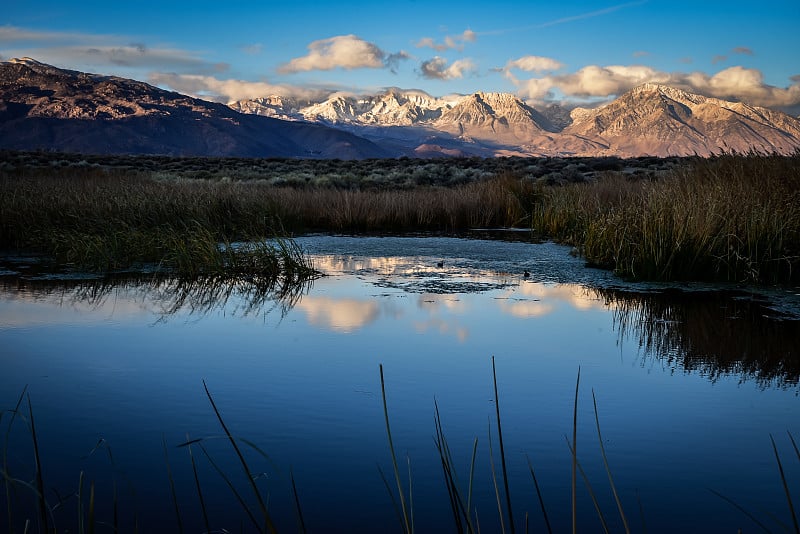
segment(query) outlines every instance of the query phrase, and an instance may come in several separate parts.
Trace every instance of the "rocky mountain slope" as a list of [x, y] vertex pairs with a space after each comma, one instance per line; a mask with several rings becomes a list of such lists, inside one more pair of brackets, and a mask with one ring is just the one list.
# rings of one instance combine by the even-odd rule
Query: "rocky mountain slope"
[[377, 141], [387, 141], [395, 150], [432, 153], [437, 151], [445, 155], [574, 155], [578, 156], [707, 155], [726, 150], [789, 153], [800, 148], [800, 120], [780, 112], [739, 103], [705, 97], [662, 85], [645, 84], [626, 93], [607, 105], [595, 109], [575, 108], [569, 112], [556, 104], [537, 110], [512, 94], [478, 92], [470, 95], [435, 98], [422, 92], [393, 89], [373, 96], [355, 96], [335, 95], [325, 101], [305, 104], [293, 101], [290, 106], [278, 104], [278, 97], [232, 103], [233, 108], [244, 112], [321, 123], [344, 129]]
[[153, 154], [256, 157], [373, 158], [394, 155], [371, 142], [346, 132], [321, 125], [301, 122], [291, 122], [237, 112], [226, 106], [167, 91], [133, 80], [64, 70], [25, 58], [0, 63], [0, 149], [40, 149], [101, 154]]
[[603, 106], [593, 109], [576, 108], [569, 111], [555, 104], [538, 110], [512, 94], [482, 92], [438, 98], [421, 91], [393, 88], [375, 95], [354, 96], [338, 93], [318, 102], [268, 95], [258, 99], [236, 102], [227, 106], [164, 90], [134, 80], [63, 70], [26, 58], [0, 63], [0, 149], [40, 149], [102, 154], [141, 153], [175, 155], [336, 158], [343, 159], [412, 156], [427, 157], [528, 155], [533, 156], [576, 156], [707, 155], [726, 150], [790, 153], [800, 149], [800, 119], [777, 111], [693, 94], [664, 85], [644, 84]]
[[663, 155], [674, 154], [679, 155], [695, 153], [705, 155], [733, 150], [743, 152], [753, 149], [763, 152], [788, 153], [800, 148], [800, 121], [786, 114], [759, 107], [700, 96], [667, 86], [655, 84], [644, 84], [624, 94], [612, 103], [594, 110], [575, 110], [572, 115], [573, 123], [562, 132], [593, 139], [601, 139], [609, 151], [622, 156], [646, 154]]

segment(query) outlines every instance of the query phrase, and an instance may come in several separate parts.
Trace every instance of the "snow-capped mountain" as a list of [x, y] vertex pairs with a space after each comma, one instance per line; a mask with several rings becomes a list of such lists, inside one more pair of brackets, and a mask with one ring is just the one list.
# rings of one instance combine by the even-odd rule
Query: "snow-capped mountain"
[[664, 85], [650, 83], [634, 88], [607, 105], [593, 110], [574, 109], [572, 113], [573, 123], [562, 132], [598, 140], [608, 145], [609, 151], [623, 156], [644, 154], [665, 155], [677, 155], [692, 154], [707, 155], [726, 150], [788, 153], [800, 148], [800, 121], [786, 114], [761, 107], [702, 96]]
[[470, 95], [437, 98], [420, 91], [391, 90], [372, 96], [335, 95], [323, 101], [300, 107], [259, 106], [256, 100], [234, 103], [234, 109], [300, 120], [323, 123], [348, 130], [376, 141], [390, 140], [398, 150], [429, 151], [431, 146], [442, 146], [442, 152], [484, 155], [621, 155], [625, 156], [654, 155], [706, 155], [726, 150], [789, 153], [800, 147], [800, 120], [783, 113], [742, 103], [709, 98], [664, 85], [645, 84], [629, 91], [607, 105], [593, 109], [577, 108], [568, 110], [556, 104], [538, 110], [512, 94], [479, 92]]
[[706, 97], [664, 85], [646, 84], [632, 89], [606, 105], [592, 109], [567, 109], [554, 105], [538, 109], [509, 93], [480, 92], [438, 98], [421, 91], [393, 88], [374, 95], [335, 94], [320, 102], [273, 96], [238, 102], [227, 106], [165, 90], [134, 80], [60, 69], [25, 57], [0, 63], [0, 148], [41, 149], [98, 153], [124, 153], [341, 158], [536, 155], [581, 156], [706, 155], [727, 150], [790, 153], [800, 149], [800, 119], [771, 109]]

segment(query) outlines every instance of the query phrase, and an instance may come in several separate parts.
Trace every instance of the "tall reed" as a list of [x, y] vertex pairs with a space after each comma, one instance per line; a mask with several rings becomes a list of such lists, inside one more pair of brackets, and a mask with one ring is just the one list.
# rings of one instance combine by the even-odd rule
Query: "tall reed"
[[800, 280], [800, 156], [800, 151], [792, 156], [782, 157], [759, 154], [725, 154], [706, 159], [694, 159], [688, 164], [674, 168], [665, 178], [655, 181], [630, 181], [617, 173], [592, 184], [577, 184], [546, 190], [533, 212], [533, 228], [540, 233], [578, 246], [589, 262], [637, 279], [664, 280], [698, 279], [761, 283], [794, 283]]

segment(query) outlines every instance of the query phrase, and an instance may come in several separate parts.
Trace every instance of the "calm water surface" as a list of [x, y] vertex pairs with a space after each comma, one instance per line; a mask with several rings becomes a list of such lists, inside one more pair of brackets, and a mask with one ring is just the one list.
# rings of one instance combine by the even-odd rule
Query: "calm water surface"
[[[466, 489], [473, 443], [477, 439], [473, 504], [483, 533], [500, 531], [490, 466], [489, 439], [500, 470], [491, 366], [495, 359], [514, 520], [521, 531], [527, 514], [533, 531], [545, 528], [527, 461], [534, 467], [554, 531], [570, 530], [571, 458], [565, 437], [571, 438], [576, 379], [580, 368], [577, 452], [611, 530], [622, 528], [600, 454], [592, 397], [594, 391], [609, 464], [632, 530], [653, 532], [757, 530], [757, 524], [713, 491], [734, 501], [770, 529], [792, 524], [769, 435], [774, 436], [796, 502], [800, 502], [800, 466], [787, 432], [799, 439], [800, 291], [784, 290], [755, 295], [730, 287], [664, 287], [626, 284], [606, 272], [588, 269], [560, 245], [442, 238], [358, 238], [313, 236], [299, 239], [325, 276], [280, 302], [246, 287], [206, 288], [128, 278], [114, 282], [34, 276], [12, 265], [0, 273], [0, 410], [13, 409], [26, 384], [40, 444], [48, 503], [60, 530], [74, 530], [79, 476], [96, 482], [99, 520], [111, 522], [114, 486], [125, 531], [137, 520], [146, 530], [177, 531], [164, 451], [165, 443], [186, 532], [205, 530], [186, 442], [195, 438], [248, 501], [254, 500], [202, 387], [204, 379], [232, 433], [258, 446], [270, 459], [241, 442], [280, 531], [297, 531], [289, 472], [293, 472], [307, 528], [313, 532], [401, 531], [379, 468], [394, 486], [382, 406], [379, 364], [383, 364], [393, 437], [407, 490], [409, 465], [417, 532], [455, 531], [434, 437], [434, 399], [437, 403], [460, 483]], [[212, 530], [252, 528], [235, 497], [197, 444], [192, 448]], [[10, 476], [33, 480], [31, 439], [23, 421], [16, 420], [9, 437]], [[602, 528], [585, 484], [579, 480], [579, 528], [588, 533]], [[32, 500], [21, 489], [14, 519], [36, 515]], [[0, 420], [4, 437], [11, 415], [5, 412]]]

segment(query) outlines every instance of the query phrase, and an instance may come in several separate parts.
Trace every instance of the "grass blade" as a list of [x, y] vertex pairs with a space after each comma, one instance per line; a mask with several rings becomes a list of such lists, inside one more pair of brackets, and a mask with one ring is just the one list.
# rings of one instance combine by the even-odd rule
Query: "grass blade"
[[207, 459], [212, 466], [223, 479], [231, 490], [234, 495], [253, 523], [256, 529], [261, 530], [258, 522], [229, 478], [216, 463], [202, 444], [197, 445], [204, 454]]
[[95, 528], [95, 484], [93, 480], [90, 484], [89, 506], [88, 515], [88, 534], [94, 534]]
[[390, 427], [383, 369], [382, 363], [379, 366], [381, 385], [382, 397], [387, 434], [393, 466], [395, 479], [399, 495], [400, 505], [402, 513], [404, 531], [408, 534], [412, 533], [412, 521], [410, 517], [406, 503], [398, 466], [397, 459], [393, 443]]
[[642, 523], [642, 530], [643, 534], [647, 534], [648, 530], [646, 524], [644, 511], [640, 495], [637, 489], [636, 493], [640, 516]]
[[797, 445], [793, 436], [790, 432], [786, 431], [792, 444], [795, 452], [798, 458], [799, 461], [800, 459], [800, 449], [798, 449], [798, 445]]
[[[178, 525], [178, 533], [183, 534], [183, 526], [179, 508], [176, 490], [169, 460], [165, 437], [162, 434], [162, 444], [164, 452], [165, 460], [172, 499]], [[116, 487], [115, 489], [115, 496], [116, 494]], [[117, 531], [116, 527], [114, 531]]]
[[575, 459], [575, 464], [583, 480], [594, 506], [604, 532], [609, 534], [609, 530], [595, 493], [587, 476], [581, 465], [575, 457], [572, 445], [567, 437], [565, 436], [568, 446]]
[[548, 533], [552, 534], [552, 528], [547, 514], [545, 505], [543, 500], [543, 496], [536, 476], [530, 459], [526, 456], [529, 468], [534, 484], [538, 499], [548, 532]]
[[491, 437], [491, 422], [489, 422], [488, 443], [491, 473], [494, 487], [496, 500], [500, 522], [501, 532], [505, 534], [505, 524], [499, 487], [497, 482], [497, 478], [493, 458], [493, 451]]
[[786, 494], [787, 501], [793, 521], [794, 530], [796, 534], [800, 534], [800, 525], [798, 525], [798, 520], [795, 511], [782, 464], [774, 439], [770, 433], [770, 438], [778, 466], [785, 494]]
[[15, 407], [11, 414], [11, 417], [7, 428], [3, 450], [3, 464], [4, 482], [6, 494], [7, 513], [9, 533], [14, 532], [13, 523], [13, 510], [11, 493], [10, 480], [8, 473], [8, 448], [10, 439], [11, 429], [19, 411], [27, 390], [28, 385], [25, 385], [19, 397]]
[[511, 534], [515, 534], [515, 527], [513, 517], [512, 506], [509, 487], [508, 477], [501, 424], [498, 391], [496, 375], [495, 360], [493, 355], [492, 360], [493, 381], [494, 385], [495, 403], [499, 442], [501, 464], [503, 475], [507, 511], [509, 518], [509, 526]]
[[744, 508], [737, 503], [731, 499], [720, 493], [710, 488], [708, 488], [711, 493], [727, 502], [751, 520], [765, 532], [769, 533], [771, 531], [753, 515]]
[[615, 486], [605, 451], [601, 433], [596, 398], [594, 390], [592, 388], [592, 394], [594, 409], [597, 431], [600, 447], [602, 457], [609, 481], [624, 527], [626, 533], [630, 534], [630, 529], [619, 497]]
[[77, 494], [77, 511], [78, 531], [80, 534], [84, 534], [83, 513], [83, 506], [82, 497], [83, 485], [84, 473], [82, 470], [79, 475], [79, 480]]
[[[209, 521], [208, 519], [206, 506], [202, 491], [195, 460], [192, 451], [191, 445], [188, 445], [187, 447], [192, 467], [198, 495], [205, 526], [207, 532], [211, 532]], [[189, 439], [187, 434], [187, 436], [187, 442]]]
[[290, 477], [293, 495], [299, 522], [299, 530], [302, 534], [306, 534], [306, 529], [297, 489], [294, 476], [292, 471], [290, 468]]
[[570, 447], [572, 454], [572, 476], [571, 480], [572, 500], [572, 528], [573, 534], [577, 534], [577, 496], [576, 492], [577, 470], [577, 417], [578, 397], [580, 378], [580, 367], [579, 365], [576, 383], [573, 416], [573, 433], [572, 446]]
[[27, 398], [29, 410], [29, 419], [32, 438], [33, 443], [36, 472], [36, 484], [38, 495], [39, 512], [42, 529], [44, 532], [48, 532], [47, 506], [45, 500], [43, 479], [38, 441], [36, 431], [32, 407], [29, 394], [28, 393]]
[[[463, 497], [459, 488], [451, 453], [445, 436], [443, 430], [438, 406], [438, 402], [434, 399], [435, 407], [435, 444], [439, 454], [449, 498], [451, 510], [456, 526], [458, 532], [464, 532], [464, 520], [470, 533], [474, 531], [470, 522], [469, 514], [474, 463], [475, 448], [473, 448], [473, 463], [470, 473], [470, 482], [468, 500], [468, 504], [465, 506]], [[462, 515], [464, 519], [462, 522]]]
[[394, 494], [388, 481], [383, 471], [379, 465], [377, 465], [378, 470], [382, 480], [389, 494], [396, 516], [398, 523], [402, 525], [403, 521], [402, 513], [399, 506]]
[[254, 493], [257, 499], [263, 515], [264, 516], [265, 530], [268, 530], [274, 534], [276, 534], [276, 530], [260, 492], [257, 487], [255, 480], [238, 445], [226, 425], [212, 397], [204, 380], [203, 381], [204, 389], [215, 413], [224, 431], [235, 451], [241, 463], [243, 469], [250, 483]]
[[[474, 474], [475, 464], [478, 442], [478, 438], [474, 438], [470, 467], [469, 482], [468, 486], [467, 509], [467, 516], [469, 519], [470, 515], [472, 499], [473, 490]], [[470, 525], [473, 523], [469, 520]]]

